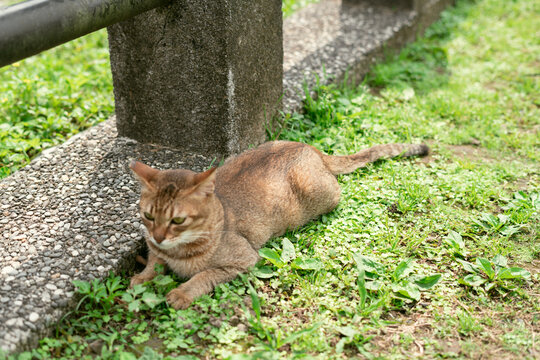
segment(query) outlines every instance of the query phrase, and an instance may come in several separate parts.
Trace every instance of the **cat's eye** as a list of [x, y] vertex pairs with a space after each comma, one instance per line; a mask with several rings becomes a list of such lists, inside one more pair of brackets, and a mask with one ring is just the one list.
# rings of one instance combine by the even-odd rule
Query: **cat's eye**
[[149, 213], [148, 212], [144, 212], [144, 216], [147, 220], [152, 221], [154, 220], [154, 217]]
[[179, 225], [183, 223], [187, 219], [183, 217], [176, 217], [171, 220], [171, 222], [174, 224]]

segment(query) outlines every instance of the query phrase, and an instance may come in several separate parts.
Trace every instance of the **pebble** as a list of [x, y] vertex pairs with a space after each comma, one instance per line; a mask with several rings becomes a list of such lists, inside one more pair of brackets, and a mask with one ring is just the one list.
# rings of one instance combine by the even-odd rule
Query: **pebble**
[[51, 283], [47, 284], [46, 283], [45, 288], [46, 288], [53, 291], [57, 289], [57, 287], [53, 284], [49, 284]]
[[7, 275], [15, 275], [17, 272], [18, 271], [11, 266], [9, 265], [2, 268], [1, 273]]
[[31, 312], [29, 316], [29, 320], [34, 323], [35, 322], [40, 318], [39, 314], [35, 312]]

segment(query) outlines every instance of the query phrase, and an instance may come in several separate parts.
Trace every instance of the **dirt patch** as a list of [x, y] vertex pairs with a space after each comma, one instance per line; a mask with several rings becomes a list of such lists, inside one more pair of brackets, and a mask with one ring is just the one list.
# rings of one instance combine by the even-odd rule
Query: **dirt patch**
[[[389, 313], [387, 320], [395, 323], [379, 329], [370, 335], [374, 337], [369, 342], [375, 347], [371, 351], [379, 356], [384, 357], [396, 351], [409, 358], [429, 358], [441, 356], [470, 358], [475, 359], [497, 359], [540, 358], [540, 342], [536, 338], [540, 331], [540, 314], [528, 311], [517, 311], [510, 307], [497, 311], [487, 308], [472, 307], [469, 314], [478, 328], [468, 331], [465, 323], [461, 323], [457, 314], [463, 310], [465, 305], [455, 303], [455, 314], [441, 317], [437, 320], [429, 313], [402, 314], [397, 312]], [[440, 309], [437, 313], [444, 314], [444, 310]]]
[[504, 185], [504, 189], [509, 191], [509, 192], [513, 193], [517, 191], [523, 191], [528, 192], [532, 187], [534, 190], [535, 176], [536, 175], [532, 175], [520, 178], [519, 178], [513, 181], [505, 183]]
[[432, 155], [432, 154], [431, 150], [430, 153], [428, 155], [418, 158], [416, 162], [422, 164], [426, 165], [431, 163], [431, 162], [435, 161], [435, 160]]
[[[540, 272], [540, 260], [535, 260], [537, 259], [533, 260], [529, 263], [523, 263], [519, 265], [521, 267], [525, 269], [531, 273], [532, 274], [539, 274]], [[535, 296], [540, 297], [540, 290], [535, 294], [532, 295]]]
[[463, 159], [475, 161], [487, 161], [494, 160], [492, 156], [484, 149], [476, 145], [447, 145], [447, 148], [452, 152], [454, 156]]
[[437, 145], [441, 145], [444, 149], [448, 150], [456, 157], [460, 159], [465, 159], [471, 161], [489, 161], [494, 160], [493, 156], [485, 149], [481, 147], [481, 144], [479, 140], [472, 138], [467, 144], [457, 145], [452, 145], [442, 144], [432, 141], [427, 141], [426, 143], [430, 148], [429, 154], [416, 160], [417, 163], [424, 164], [426, 165], [436, 160], [433, 155], [438, 154], [433, 150]]

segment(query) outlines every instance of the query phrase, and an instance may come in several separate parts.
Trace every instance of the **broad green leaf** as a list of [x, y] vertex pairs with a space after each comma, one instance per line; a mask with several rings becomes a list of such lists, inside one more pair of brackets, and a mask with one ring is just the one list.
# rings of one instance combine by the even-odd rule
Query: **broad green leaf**
[[367, 294], [365, 278], [365, 273], [364, 269], [360, 268], [357, 280], [357, 285], [359, 293], [360, 299], [360, 307], [362, 310], [365, 306], [365, 305]]
[[[352, 255], [359, 268], [362, 267], [365, 271], [367, 273], [371, 273], [374, 274], [379, 275], [383, 275], [387, 272], [383, 264], [377, 262], [359, 253], [357, 253]], [[368, 278], [367, 274], [366, 275]]]
[[321, 323], [323, 322], [320, 322], [316, 323], [312, 326], [302, 330], [295, 332], [292, 334], [286, 337], [283, 341], [283, 345], [291, 343], [301, 336], [310, 334], [323, 324]]
[[250, 295], [252, 302], [252, 307], [256, 315], [257, 319], [257, 320], [261, 321], [260, 320], [261, 309], [260, 300], [256, 291], [253, 287], [249, 281], [247, 283], [248, 287], [248, 291]]
[[78, 280], [73, 280], [73, 285], [77, 288], [77, 292], [81, 293], [82, 294], [87, 294], [90, 292], [91, 286], [89, 282]]
[[336, 353], [338, 354], [342, 353], [345, 345], [350, 342], [354, 340], [347, 337], [343, 337], [345, 338], [340, 339], [336, 346]]
[[133, 288], [129, 289], [128, 291], [129, 293], [133, 294], [134, 297], [145, 292], [147, 287], [141, 284], [136, 284], [138, 285], [134, 285]]
[[260, 256], [270, 261], [271, 263], [279, 268], [283, 267], [285, 265], [281, 259], [281, 258], [277, 252], [273, 249], [269, 248], [260, 248], [258, 252]]
[[170, 284], [174, 282], [174, 281], [170, 276], [158, 275], [157, 277], [153, 279], [153, 282], [157, 285], [161, 286], [165, 286]]
[[322, 264], [318, 259], [310, 258], [305, 259], [303, 258], [297, 258], [291, 263], [292, 267], [296, 269], [307, 270], [318, 270], [322, 268]]
[[499, 254], [496, 255], [495, 255], [492, 261], [493, 264], [501, 268], [503, 268], [507, 267], [507, 258]]
[[152, 309], [159, 304], [165, 301], [165, 298], [156, 294], [152, 292], [145, 292], [142, 296], [142, 301]]
[[365, 287], [367, 290], [376, 291], [380, 290], [382, 288], [383, 284], [382, 282], [376, 280], [374, 281], [366, 281], [365, 286]]
[[377, 301], [372, 302], [368, 307], [363, 310], [363, 314], [369, 314], [374, 311], [385, 306], [386, 298], [386, 296], [385, 296], [378, 298]]
[[508, 268], [502, 269], [499, 273], [497, 277], [502, 280], [509, 279], [523, 279], [525, 280], [529, 279], [531, 275], [530, 272], [524, 269], [517, 267], [511, 267], [513, 268]]
[[424, 289], [429, 289], [439, 282], [440, 279], [442, 275], [440, 274], [433, 274], [435, 275], [431, 275], [420, 278], [417, 280], [415, 280], [415, 284], [421, 288]]
[[530, 196], [531, 200], [531, 204], [534, 209], [539, 210], [540, 210], [540, 193], [532, 193]]
[[121, 351], [121, 352], [116, 354], [116, 356], [118, 359], [119, 360], [136, 360], [137, 358], [134, 354], [127, 352]]
[[413, 269], [412, 270], [413, 263], [412, 259], [408, 259], [401, 262], [400, 262], [394, 272], [393, 276], [395, 281], [397, 281], [405, 277], [410, 273], [411, 273]]
[[141, 304], [140, 300], [137, 300], [130, 302], [128, 306], [128, 310], [131, 312], [138, 312], [140, 310], [140, 306]]
[[162, 264], [156, 263], [154, 266], [154, 271], [159, 274], [164, 274], [165, 272], [165, 266]]
[[495, 284], [497, 283], [492, 282], [488, 283], [485, 287], [485, 291], [488, 292], [494, 287], [497, 285]]
[[485, 283], [487, 280], [477, 275], [470, 274], [461, 279], [459, 279], [458, 282], [465, 285], [473, 287], [477, 287]]
[[476, 274], [480, 272], [480, 269], [475, 265], [471, 263], [464, 260], [458, 259], [454, 259], [458, 262], [463, 266], [466, 271], [471, 273]]
[[346, 326], [342, 327], [336, 327], [335, 329], [341, 334], [347, 337], [352, 337], [358, 334], [358, 330], [355, 329], [349, 326]]
[[499, 224], [506, 224], [508, 221], [510, 217], [508, 215], [502, 214], [498, 214], [497, 217], [499, 221]]
[[507, 237], [510, 237], [515, 234], [519, 232], [521, 228], [521, 226], [517, 225], [511, 225], [513, 226], [508, 226], [504, 228], [504, 229], [500, 231], [500, 234]]
[[296, 258], [296, 255], [294, 245], [286, 238], [284, 238], [282, 244], [283, 248], [281, 256], [281, 260], [285, 263], [287, 263], [292, 260]]
[[515, 199], [520, 200], [524, 200], [524, 201], [528, 200], [528, 198], [527, 194], [523, 191], [519, 191], [515, 193], [514, 194]]
[[418, 301], [420, 298], [420, 293], [418, 287], [413, 284], [406, 282], [407, 283], [401, 285], [399, 284], [392, 284], [391, 288], [393, 292], [403, 297]]
[[442, 240], [447, 244], [453, 249], [455, 253], [462, 256], [466, 256], [466, 253], [465, 244], [460, 234], [454, 231], [450, 231], [446, 238]]
[[490, 261], [484, 258], [478, 258], [476, 259], [476, 263], [479, 267], [487, 275], [489, 279], [494, 279], [495, 275], [495, 272]]
[[500, 224], [499, 218], [491, 214], [483, 213], [481, 219], [482, 220], [493, 227], [498, 227]]
[[261, 278], [270, 278], [274, 276], [275, 274], [274, 270], [271, 267], [267, 266], [260, 266], [262, 267], [257, 267], [252, 269], [252, 272], [256, 277]]

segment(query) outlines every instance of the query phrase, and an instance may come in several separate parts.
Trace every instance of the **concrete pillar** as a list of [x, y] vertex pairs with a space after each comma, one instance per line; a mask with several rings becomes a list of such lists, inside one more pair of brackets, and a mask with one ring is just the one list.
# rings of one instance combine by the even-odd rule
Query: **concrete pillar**
[[153, 10], [108, 28], [118, 133], [144, 143], [153, 143], [212, 156], [232, 155], [265, 140], [265, 128], [281, 105], [283, 66], [283, 46], [281, 0], [216, 0], [210, 1], [178, 0], [165, 7]]

